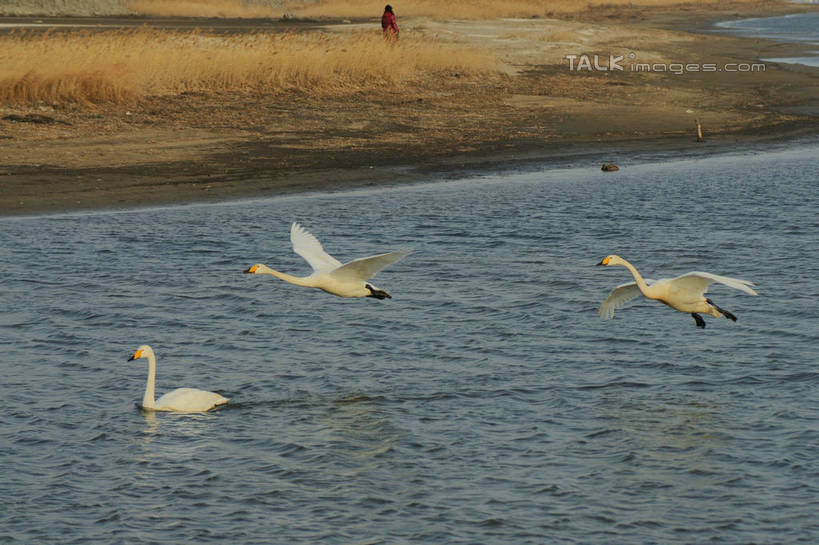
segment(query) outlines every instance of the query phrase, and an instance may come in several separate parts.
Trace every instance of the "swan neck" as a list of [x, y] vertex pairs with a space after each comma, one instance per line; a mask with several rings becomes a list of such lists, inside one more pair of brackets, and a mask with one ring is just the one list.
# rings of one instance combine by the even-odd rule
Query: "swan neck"
[[314, 287], [313, 283], [310, 281], [310, 277], [297, 277], [289, 274], [274, 270], [270, 268], [265, 268], [262, 272], [272, 275], [280, 279], [292, 284], [300, 286], [309, 287]]
[[647, 293], [648, 286], [647, 284], [637, 269], [630, 263], [624, 259], [621, 258], [623, 266], [627, 268], [631, 273], [638, 287], [645, 296]]
[[154, 354], [149, 354], [148, 356], [149, 366], [147, 382], [142, 404], [143, 407], [148, 408], [152, 408], [155, 403], [155, 388], [156, 366], [156, 359]]

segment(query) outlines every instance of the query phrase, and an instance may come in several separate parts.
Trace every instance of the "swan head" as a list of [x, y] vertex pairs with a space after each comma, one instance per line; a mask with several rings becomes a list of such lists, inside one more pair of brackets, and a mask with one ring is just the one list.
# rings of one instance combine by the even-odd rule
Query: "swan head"
[[136, 360], [143, 358], [148, 358], [154, 355], [153, 351], [151, 347], [147, 345], [141, 345], [136, 351], [129, 359], [128, 361]]
[[609, 255], [599, 262], [596, 266], [612, 266], [623, 265], [626, 261], [617, 255]]
[[265, 265], [258, 263], [251, 266], [251, 267], [244, 271], [245, 273], [252, 274], [256, 274], [263, 273], [267, 268]]

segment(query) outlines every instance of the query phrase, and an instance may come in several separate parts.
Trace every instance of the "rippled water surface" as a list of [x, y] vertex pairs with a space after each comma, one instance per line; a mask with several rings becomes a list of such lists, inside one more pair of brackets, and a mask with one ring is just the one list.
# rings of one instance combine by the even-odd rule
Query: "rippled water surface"
[[[549, 168], [382, 190], [313, 195], [228, 204], [0, 220], [2, 412], [0, 416], [0, 543], [816, 543], [819, 538], [819, 413], [817, 406], [819, 327], [819, 217], [817, 213], [817, 144], [779, 149], [702, 158], [624, 160], [618, 173], [602, 173], [598, 167]], [[697, 329], [691, 316], [639, 299], [605, 322], [595, 312], [611, 288], [631, 279], [626, 269], [594, 266], [610, 252], [625, 256], [648, 276], [671, 276], [698, 269], [755, 281], [759, 298], [715, 284], [710, 297], [740, 318], [737, 323], [707, 317], [707, 329]], [[392, 300], [348, 300], [241, 271], [257, 261], [301, 275], [308, 267], [289, 247], [289, 223], [298, 219], [341, 261], [407, 246], [415, 253], [379, 274], [376, 285], [392, 291]], [[215, 390], [232, 399], [225, 409], [202, 415], [144, 414], [138, 409], [148, 369], [145, 361], [125, 361], [144, 342], [158, 354], [158, 394], [183, 385]]]
[[762, 60], [795, 64], [801, 64], [814, 67], [819, 67], [819, 11], [809, 13], [800, 13], [774, 17], [752, 18], [720, 22], [716, 26], [724, 31], [745, 36], [772, 39], [777, 41], [802, 43], [815, 48], [808, 55], [799, 57], [785, 57], [766, 59]]

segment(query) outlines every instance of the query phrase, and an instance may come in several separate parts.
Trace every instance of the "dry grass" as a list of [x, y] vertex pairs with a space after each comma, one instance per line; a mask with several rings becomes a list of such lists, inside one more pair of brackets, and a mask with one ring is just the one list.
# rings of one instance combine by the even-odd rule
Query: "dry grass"
[[548, 35], [542, 35], [542, 39], [551, 43], [577, 43], [582, 41], [582, 37], [579, 32], [573, 29], [569, 29], [565, 30], [558, 30], [553, 32]]
[[96, 15], [100, 16], [121, 15], [126, 15], [130, 13], [125, 6], [125, 0], [3, 0], [0, 3], [0, 14], [16, 16], [83, 16]]
[[242, 18], [281, 18], [285, 12], [283, 8], [270, 2], [251, 2], [239, 0], [128, 0], [126, 4], [127, 8], [135, 13], [148, 15], [165, 16], [206, 17]]
[[[614, 0], [604, 1], [548, 0], [451, 0], [445, 3], [434, 0], [415, 0], [404, 4], [393, 2], [398, 16], [420, 17], [452, 19], [490, 19], [502, 17], [540, 17], [581, 12], [597, 8], [615, 9], [619, 8], [636, 9], [643, 7], [666, 7], [683, 4], [703, 7], [720, 5], [720, 0]], [[285, 13], [291, 13], [299, 17], [354, 18], [375, 18], [381, 15], [385, 0], [326, 0], [286, 2], [280, 8], [274, 2], [239, 0], [129, 0], [126, 5], [134, 12], [143, 14], [169, 16], [260, 17], [280, 17]], [[735, 0], [741, 3], [755, 3], [759, 0]]]
[[399, 87], [410, 81], [433, 80], [455, 73], [467, 75], [493, 73], [499, 69], [497, 60], [488, 52], [439, 42], [430, 37], [402, 40], [395, 44], [386, 43], [380, 32], [333, 35], [321, 33], [273, 35], [265, 34], [210, 36], [195, 32], [173, 33], [142, 29], [134, 31], [79, 34], [12, 35], [0, 38], [0, 103], [120, 103], [140, 96], [203, 92], [233, 91], [275, 93], [295, 90], [320, 96]]

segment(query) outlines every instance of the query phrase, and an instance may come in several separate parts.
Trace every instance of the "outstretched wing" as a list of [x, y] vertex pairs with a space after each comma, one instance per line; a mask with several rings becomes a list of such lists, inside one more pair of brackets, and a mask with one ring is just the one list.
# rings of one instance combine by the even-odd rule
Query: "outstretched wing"
[[375, 276], [377, 272], [389, 265], [398, 262], [411, 252], [407, 250], [400, 250], [374, 256], [356, 259], [340, 267], [332, 272], [332, 276], [340, 280], [352, 281], [357, 280], [363, 281], [371, 278]]
[[[620, 285], [614, 288], [600, 306], [598, 313], [604, 320], [608, 320], [612, 318], [616, 309], [620, 308], [641, 294], [641, 291], [635, 282], [629, 282]], [[650, 285], [656, 281], [649, 279], [645, 279], [646, 283]]]
[[307, 231], [300, 225], [294, 222], [291, 227], [291, 240], [294, 251], [308, 262], [315, 272], [329, 272], [343, 265], [339, 261], [325, 252], [321, 244], [316, 237]]
[[745, 292], [751, 295], [758, 295], [755, 291], [749, 287], [754, 285], [752, 282], [718, 275], [706, 272], [694, 271], [673, 279], [672, 281], [675, 286], [679, 286], [686, 290], [698, 291], [702, 294], [707, 292], [711, 283], [717, 282]]

